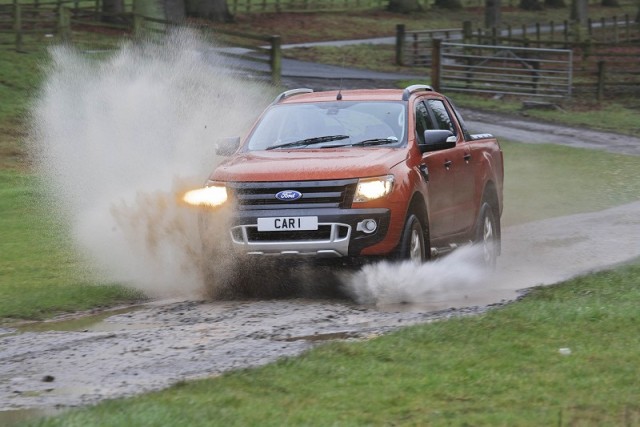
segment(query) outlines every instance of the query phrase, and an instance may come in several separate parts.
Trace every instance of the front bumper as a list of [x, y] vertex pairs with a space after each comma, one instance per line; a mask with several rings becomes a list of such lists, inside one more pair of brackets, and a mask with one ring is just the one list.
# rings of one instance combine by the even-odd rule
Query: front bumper
[[[270, 210], [236, 211], [230, 229], [232, 247], [237, 253], [253, 255], [332, 257], [356, 257], [365, 248], [381, 242], [386, 236], [389, 227], [390, 213], [389, 209], [341, 209], [337, 208], [321, 209], [289, 209], [277, 212]], [[257, 226], [258, 218], [270, 218], [283, 216], [291, 217], [318, 216], [318, 230], [308, 231], [281, 231], [259, 232]], [[359, 225], [365, 220], [376, 220], [377, 227], [374, 232], [367, 233]]]

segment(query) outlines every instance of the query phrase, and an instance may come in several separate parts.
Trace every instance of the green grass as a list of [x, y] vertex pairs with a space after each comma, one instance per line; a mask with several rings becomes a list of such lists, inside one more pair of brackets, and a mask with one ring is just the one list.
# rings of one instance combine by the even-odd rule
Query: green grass
[[[549, 425], [640, 425], [640, 389], [637, 385], [637, 368], [640, 363], [640, 335], [636, 332], [640, 318], [640, 262], [630, 266], [581, 278], [559, 285], [537, 289], [521, 301], [484, 315], [413, 327], [365, 342], [327, 344], [296, 358], [286, 359], [262, 368], [233, 372], [214, 379], [179, 384], [167, 390], [126, 400], [110, 401], [42, 423], [46, 426], [125, 426], [129, 425], [162, 426], [258, 425], [263, 426], [300, 425], [475, 425], [536, 426]], [[560, 355], [559, 348], [570, 348], [571, 355]]]
[[0, 272], [0, 321], [4, 318], [40, 319], [60, 313], [140, 300], [141, 294], [116, 285], [97, 285], [83, 273], [83, 265], [79, 262], [62, 225], [40, 203], [44, 196], [35, 177], [14, 171], [0, 170]]
[[639, 157], [611, 154], [599, 151], [546, 144], [525, 144], [502, 141], [505, 166], [505, 209], [502, 220], [504, 225], [512, 225], [546, 218], [600, 210], [622, 204], [640, 200], [640, 161]]
[[340, 47], [326, 46], [307, 48], [298, 48], [284, 49], [283, 52], [284, 57], [306, 61], [349, 67], [386, 72], [411, 73], [418, 75], [421, 73], [425, 74], [425, 70], [417, 68], [399, 66], [395, 65], [395, 45], [375, 45], [365, 44]]

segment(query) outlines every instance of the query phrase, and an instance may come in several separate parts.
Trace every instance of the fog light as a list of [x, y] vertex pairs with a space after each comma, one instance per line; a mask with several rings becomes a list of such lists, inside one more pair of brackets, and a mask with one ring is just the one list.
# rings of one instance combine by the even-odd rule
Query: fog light
[[371, 219], [367, 219], [358, 223], [356, 229], [367, 234], [370, 234], [376, 231], [377, 227], [377, 224], [375, 220]]

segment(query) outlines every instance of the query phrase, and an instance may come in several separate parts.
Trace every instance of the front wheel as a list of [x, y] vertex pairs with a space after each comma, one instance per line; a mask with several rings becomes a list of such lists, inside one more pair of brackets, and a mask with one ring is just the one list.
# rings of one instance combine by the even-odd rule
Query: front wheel
[[418, 218], [415, 214], [411, 214], [407, 219], [403, 231], [400, 248], [399, 249], [399, 258], [403, 260], [410, 260], [418, 264], [425, 261], [426, 246], [425, 243], [425, 235], [421, 224]]
[[493, 210], [489, 204], [485, 202], [481, 208], [477, 225], [475, 241], [473, 242], [481, 248], [482, 263], [488, 268], [495, 269], [497, 261], [499, 240], [498, 228], [499, 226]]

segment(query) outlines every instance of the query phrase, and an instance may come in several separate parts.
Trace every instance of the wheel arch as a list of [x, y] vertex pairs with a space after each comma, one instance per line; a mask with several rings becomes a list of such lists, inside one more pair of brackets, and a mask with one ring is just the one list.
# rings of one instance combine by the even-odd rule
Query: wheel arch
[[409, 217], [409, 215], [414, 214], [418, 217], [422, 226], [425, 244], [425, 258], [430, 260], [431, 254], [430, 232], [429, 225], [429, 217], [426, 202], [424, 196], [420, 192], [416, 191], [413, 195], [406, 212], [405, 219]]

